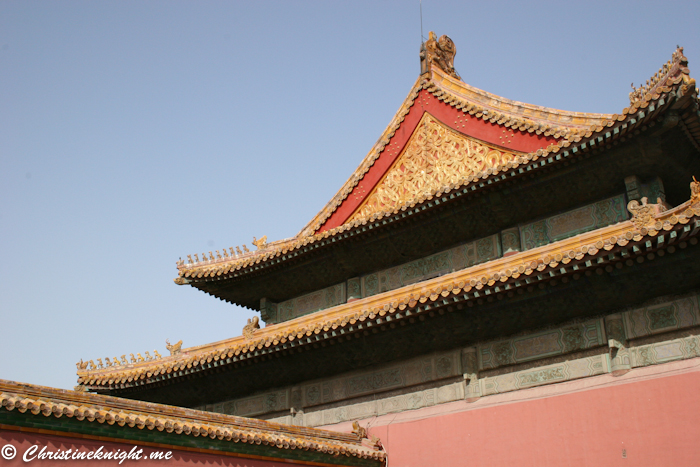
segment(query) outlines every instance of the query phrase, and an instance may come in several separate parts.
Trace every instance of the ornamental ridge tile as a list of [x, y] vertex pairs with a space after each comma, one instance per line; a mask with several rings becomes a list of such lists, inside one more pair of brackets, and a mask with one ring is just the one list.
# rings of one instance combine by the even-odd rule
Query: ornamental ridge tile
[[494, 115], [488, 114], [484, 118], [492, 119], [496, 118], [499, 123], [507, 127], [516, 127], [524, 131], [546, 134], [548, 132], [561, 132], [564, 137], [576, 134], [611, 117], [610, 114], [587, 113], [566, 111], [510, 100], [482, 90], [469, 85], [448, 75], [438, 68], [433, 68], [432, 84], [429, 88], [433, 94], [443, 99], [459, 102], [463, 107], [476, 104], [482, 106], [466, 109], [471, 114], [486, 110], [493, 111]]
[[[312, 335], [315, 340], [333, 338], [326, 333], [341, 328], [347, 328], [366, 321], [373, 322], [390, 314], [394, 319], [406, 318], [406, 312], [419, 313], [422, 305], [426, 303], [430, 306], [436, 300], [468, 294], [472, 291], [498, 287], [523, 275], [530, 276], [536, 272], [547, 271], [554, 275], [559, 274], [571, 263], [578, 265], [581, 270], [598, 264], [585, 265], [587, 261], [606, 255], [614, 248], [641, 245], [666, 232], [685, 230], [684, 236], [694, 237], [700, 232], [700, 182], [691, 181], [689, 201], [667, 211], [662, 205], [648, 204], [644, 198], [641, 205], [635, 201], [629, 202], [628, 209], [633, 215], [632, 219], [464, 269], [438, 277], [361, 299], [260, 329], [250, 338], [241, 336], [210, 344], [184, 349], [179, 354], [152, 361], [89, 371], [85, 369], [78, 369], [79, 385], [94, 389], [124, 385], [146, 384], [160, 375], [178, 376], [179, 371], [191, 370], [196, 371], [254, 356], [258, 351], [273, 352], [279, 344], [292, 343], [300, 346], [310, 342]], [[634, 254], [645, 254], [646, 246]], [[535, 274], [530, 280], [542, 280]]]

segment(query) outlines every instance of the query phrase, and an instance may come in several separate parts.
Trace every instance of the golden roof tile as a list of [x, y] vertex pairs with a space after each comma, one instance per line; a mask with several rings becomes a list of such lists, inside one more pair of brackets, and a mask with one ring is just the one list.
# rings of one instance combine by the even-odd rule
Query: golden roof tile
[[[303, 345], [319, 340], [332, 338], [330, 331], [380, 319], [388, 315], [396, 319], [403, 319], [409, 314], [420, 313], [422, 304], [430, 304], [442, 298], [467, 294], [505, 284], [523, 275], [527, 276], [546, 270], [556, 275], [571, 263], [583, 270], [596, 264], [586, 265], [586, 261], [608, 254], [611, 250], [644, 243], [663, 232], [684, 229], [691, 220], [697, 224], [689, 233], [696, 236], [700, 223], [700, 185], [693, 181], [690, 186], [691, 192], [690, 200], [672, 209], [663, 210], [661, 206], [644, 204], [649, 209], [641, 209], [633, 202], [627, 207], [633, 215], [632, 219], [522, 252], [464, 269], [432, 279], [354, 301], [257, 330], [250, 338], [242, 336], [206, 345], [183, 349], [179, 354], [152, 361], [92, 370], [78, 367], [79, 384], [93, 389], [141, 384], [149, 384], [151, 378], [193, 369], [197, 370], [229, 363], [253, 356], [260, 351], [273, 352], [279, 344], [296, 343]], [[429, 198], [437, 202], [446, 199], [446, 194]]]
[[468, 114], [477, 116], [482, 119], [510, 128], [514, 128], [525, 132], [570, 139], [576, 135], [582, 134], [593, 125], [597, 125], [610, 118], [611, 114], [586, 113], [566, 111], [514, 101], [476, 88], [452, 77], [436, 67], [431, 70], [432, 78], [429, 83], [424, 84], [424, 88], [429, 90], [433, 95]]
[[386, 454], [375, 447], [364, 445], [357, 435], [280, 424], [271, 422], [152, 403], [66, 390], [0, 380], [0, 410], [27, 412], [57, 418], [65, 416], [76, 420], [112, 424], [138, 429], [158, 430], [185, 436], [205, 436], [227, 441], [266, 445], [279, 449], [281, 458], [285, 449], [304, 449], [335, 455], [380, 460], [385, 459]]
[[[547, 164], [585, 152], [593, 147], [605, 146], [615, 139], [640, 126], [669, 101], [668, 97], [675, 93], [678, 98], [688, 95], [697, 96], [696, 82], [688, 74], [687, 61], [680, 47], [673, 55], [672, 59], [648, 85], [633, 92], [637, 97], [619, 114], [597, 114], [568, 112], [511, 101], [472, 87], [448, 75], [436, 67], [431, 67], [429, 74], [419, 77], [390, 124], [360, 165], [331, 201], [294, 237], [265, 244], [264, 249], [235, 255], [216, 258], [210, 254], [209, 259], [193, 261], [177, 261], [178, 277], [173, 280], [178, 286], [216, 277], [220, 279], [245, 273], [256, 265], [273, 260], [284, 260], [287, 253], [296, 253], [308, 246], [318, 247], [326, 239], [398, 213], [462, 189], [477, 189], [479, 185], [506, 177], [517, 176], [525, 168], [537, 170]], [[551, 136], [557, 139], [557, 143], [517, 157], [502, 165], [491, 167], [474, 174], [466, 174], [461, 180], [438, 187], [385, 212], [375, 212], [369, 218], [354, 216], [338, 227], [323, 231], [318, 231], [363, 178], [395, 134], [422, 89], [428, 90], [436, 97], [467, 114], [521, 131]]]

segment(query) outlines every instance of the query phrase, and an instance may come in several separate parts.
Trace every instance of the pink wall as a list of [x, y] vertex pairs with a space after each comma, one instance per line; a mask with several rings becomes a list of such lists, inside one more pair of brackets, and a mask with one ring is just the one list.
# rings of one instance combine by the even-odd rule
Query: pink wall
[[[53, 451], [65, 451], [69, 449], [84, 451], [96, 451], [100, 446], [104, 446], [102, 453], [118, 449], [129, 452], [134, 446], [130, 444], [117, 443], [16, 431], [0, 429], [0, 450], [9, 443], [16, 448], [17, 454], [15, 458], [9, 461], [0, 457], [0, 466], [5, 467], [24, 466], [51, 467], [56, 466], [65, 467], [74, 465], [84, 467], [99, 467], [118, 466], [120, 461], [110, 460], [73, 460], [75, 461], [41, 459], [37, 458], [27, 463], [22, 460], [23, 454], [33, 445], [38, 445], [40, 449], [44, 446]], [[239, 458], [227, 456], [186, 451], [172, 450], [171, 460], [123, 460], [122, 466], [137, 465], [141, 467], [165, 466], [210, 467], [287, 467], [300, 464]], [[138, 445], [147, 455], [153, 451], [167, 452], [172, 449], [165, 447], [149, 447]]]
[[389, 467], [461, 466], [580, 467], [633, 466], [637, 467], [686, 466], [700, 466], [700, 358], [672, 365], [659, 365], [647, 371], [657, 373], [646, 379], [642, 370], [634, 370], [626, 375], [627, 380], [608, 375], [570, 383], [579, 387], [571, 392], [555, 395], [550, 392], [567, 387], [566, 383], [503, 395], [503, 402], [478, 408], [487, 398], [483, 398], [474, 405], [460, 402], [440, 414], [429, 415], [430, 410], [437, 411], [439, 406], [428, 409], [427, 416], [420, 418], [417, 410], [413, 421], [400, 421], [407, 412], [364, 421], [363, 425], [374, 422], [369, 433], [382, 439], [389, 457]]

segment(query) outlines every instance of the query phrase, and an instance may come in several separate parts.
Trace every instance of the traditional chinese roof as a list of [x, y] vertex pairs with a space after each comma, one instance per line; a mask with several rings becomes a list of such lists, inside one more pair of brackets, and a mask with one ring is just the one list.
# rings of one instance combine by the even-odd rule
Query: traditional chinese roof
[[[350, 220], [345, 212], [355, 212], [359, 203], [353, 203], [353, 199], [363, 200], [362, 192], [370, 193], [386, 174], [386, 168], [394, 166], [397, 158], [416, 129], [421, 118], [426, 113], [436, 118], [455, 132], [477, 141], [507, 149], [519, 155], [533, 152], [563, 141], [572, 140], [610, 119], [613, 115], [569, 112], [517, 102], [477, 89], [449, 75], [433, 64], [429, 73], [420, 77], [391, 123], [357, 169], [339, 191], [302, 231], [301, 235], [327, 231]], [[478, 170], [462, 171], [463, 178], [477, 174]], [[480, 169], [495, 168], [504, 164], [484, 164]], [[435, 191], [446, 188], [452, 183], [448, 182], [431, 190]], [[414, 197], [405, 202], [417, 201]]]
[[[257, 330], [247, 337], [242, 336], [202, 346], [185, 349], [179, 354], [153, 361], [93, 370], [78, 370], [79, 384], [90, 390], [126, 392], [165, 386], [177, 381], [185, 382], [194, 375], [215, 375], [240, 365], [244, 368], [251, 362], [270, 360], [273, 355], [293, 355], [297, 352], [348, 340], [369, 332], [389, 332], [398, 326], [461, 309], [465, 306], [481, 305], [484, 300], [511, 298], [515, 292], [532, 291], [534, 286], [551, 282], [567, 283], [595, 271], [600, 274], [643, 263], [647, 259], [664, 256], [668, 247], [672, 253], [678, 244], [682, 248], [699, 243], [696, 237], [700, 231], [700, 183], [691, 183], [691, 200], [669, 210], [659, 205], [630, 202], [629, 209], [633, 215], [632, 219], [425, 281], [372, 296]], [[613, 282], [600, 282], [598, 291], [588, 284], [583, 294], [575, 293], [564, 297], [568, 310], [555, 305], [542, 308], [540, 299], [533, 301], [532, 310], [521, 300], [516, 307], [502, 306], [501, 313], [508, 313], [518, 326], [525, 325], [524, 321], [558, 319], [567, 313], [590, 313], [592, 304], [598, 299], [601, 313], [607, 304], [621, 306], [614, 301], [620, 299], [624, 307], [633, 299], [642, 299], [650, 284], [626, 274]], [[450, 340], [483, 338], [490, 332], [498, 333], [506, 321], [496, 315], [480, 314], [452, 313], [460, 316], [469, 331], [455, 330], [455, 335], [442, 331], [440, 344], [436, 344], [423, 333], [423, 341], [402, 342], [412, 346], [454, 344]], [[693, 268], [698, 261], [685, 261], [686, 272], [677, 263], [663, 263], [674, 272], [655, 275], [650, 279], [662, 289], [669, 280], [678, 288], [697, 287], [700, 277]], [[231, 396], [232, 386], [225, 386], [227, 393], [217, 394], [216, 383], [208, 388], [212, 398]], [[268, 384], [266, 373], [258, 371], [256, 378], [263, 385]], [[612, 300], [601, 291], [612, 286], [616, 297]], [[283, 375], [281, 371], [267, 375], [279, 382]], [[239, 378], [236, 385], [246, 385], [245, 378]], [[389, 360], [392, 356], [387, 352], [384, 356]], [[188, 402], [184, 398], [177, 403]]]
[[[624, 161], [613, 161], [612, 157], [602, 159], [595, 177], [602, 179], [610, 172], [608, 186], [599, 181], [601, 195], [608, 195], [612, 184], [637, 170], [647, 171], [659, 162], [615, 147], [640, 135], [679, 126], [697, 152], [700, 140], [700, 121], [695, 80], [690, 78], [683, 50], [678, 48], [671, 59], [648, 83], [630, 94], [630, 106], [613, 115], [568, 112], [511, 101], [471, 87], [433, 63], [428, 64], [390, 124], [357, 169], [339, 191], [296, 237], [264, 245], [257, 251], [239, 255], [224, 253], [199, 261], [178, 264], [177, 284], [189, 284], [221, 299], [257, 310], [261, 299], [285, 300], [360, 274], [396, 263], [411, 254], [425, 254], [420, 245], [396, 233], [415, 226], [416, 222], [428, 225], [430, 212], [439, 218], [441, 210], [467, 209], [465, 203], [476, 206], [478, 197], [509, 186], [556, 171], [566, 172], [569, 165], [604, 153], [615, 154]], [[561, 189], [562, 196], [545, 200], [534, 188], [530, 190], [537, 202], [528, 202], [518, 206], [519, 199], [499, 197], [503, 201], [486, 203], [492, 207], [493, 217], [487, 222], [468, 226], [473, 230], [438, 234], [432, 249], [452, 245], [461, 237], [483, 234], [522, 221], [517, 215], [540, 216], [547, 209], [566, 209], [568, 197], [581, 198], [587, 195], [552, 184], [553, 189]], [[392, 250], [380, 246], [364, 255], [348, 255], [348, 245], [372, 241], [390, 231], [396, 244], [406, 243], [406, 248], [392, 255]], [[283, 271], [293, 266], [298, 271], [293, 282]], [[660, 167], [678, 178], [679, 168]], [[679, 161], [678, 165], [692, 170], [685, 161]], [[653, 144], [672, 144], [658, 139]], [[418, 238], [426, 234], [419, 232], [412, 236]]]
[[[6, 429], [40, 427], [44, 433], [55, 425], [60, 432], [66, 431], [87, 434], [98, 433], [104, 441], [105, 436], [115, 439], [140, 440], [145, 439], [139, 432], [161, 432], [157, 442], [179, 446], [192, 446], [186, 438], [201, 437], [198, 447], [207, 450], [207, 439], [231, 442], [212, 450], [238, 453], [243, 457], [249, 455], [275, 460], [315, 461], [315, 466], [321, 463], [339, 465], [384, 465], [385, 452], [363, 441], [356, 435], [302, 427], [284, 425], [265, 421], [99, 395], [0, 380], [0, 426]], [[72, 424], [38, 420], [34, 417], [41, 415], [53, 419], [64, 417], [76, 422]], [[96, 424], [105, 425], [105, 429], [99, 430], [89, 426]], [[151, 434], [147, 439], [153, 441], [155, 437]], [[127, 431], [117, 428], [128, 427]]]

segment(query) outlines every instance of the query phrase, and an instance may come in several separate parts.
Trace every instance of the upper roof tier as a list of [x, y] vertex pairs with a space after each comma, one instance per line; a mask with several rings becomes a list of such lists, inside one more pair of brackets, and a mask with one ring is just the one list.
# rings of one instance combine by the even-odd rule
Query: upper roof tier
[[[269, 280], [264, 293], [245, 281], [272, 268], [276, 270], [309, 254], [316, 254], [358, 231], [364, 231], [366, 224], [417, 208], [431, 208], [433, 199], [461, 190], [479, 191], [485, 186], [509, 178], [522, 178], [522, 169], [540, 171], [545, 165], [561, 167], [562, 154], [573, 155], [578, 150], [598, 150], [601, 140], [604, 146], [614, 139], [623, 138], [628, 128], [638, 128], [679, 105], [680, 100], [693, 102], [693, 109], [697, 109], [695, 80], [689, 77], [686, 59], [681, 47], [648, 83], [630, 94], [630, 105], [617, 115], [568, 112], [509, 100], [472, 87], [461, 81], [452, 66], [454, 46], [446, 35], [437, 40], [432, 32], [421, 53], [422, 73], [389, 125], [358, 167], [337, 193], [295, 237], [268, 243], [265, 238], [255, 241], [258, 251], [235, 254], [234, 250], [212, 253], [178, 262], [177, 284], [189, 284], [227, 301], [258, 310], [261, 297], [284, 300], [345, 279], [328, 274], [328, 284], [305, 282], [276, 291], [270, 289]], [[684, 112], [684, 125], [694, 145], [700, 140], [700, 127], [696, 110]], [[370, 260], [365, 260], [362, 267], [377, 268]], [[354, 265], [347, 270], [363, 274]], [[240, 287], [224, 284], [240, 281]], [[383, 262], [389, 264], [396, 259], [388, 258]]]

